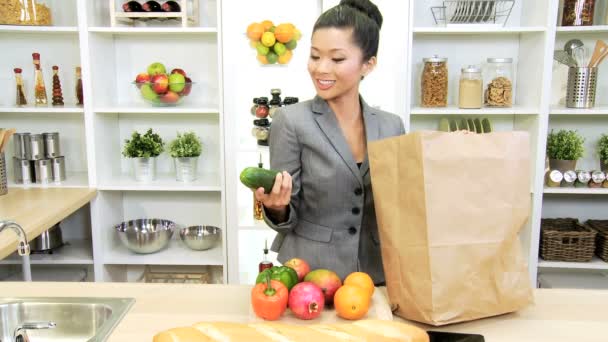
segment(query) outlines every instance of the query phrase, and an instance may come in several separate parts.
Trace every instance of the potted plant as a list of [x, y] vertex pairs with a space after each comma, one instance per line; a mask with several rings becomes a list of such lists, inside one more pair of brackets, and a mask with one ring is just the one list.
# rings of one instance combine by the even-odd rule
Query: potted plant
[[177, 134], [177, 138], [169, 143], [169, 153], [174, 159], [176, 171], [176, 180], [184, 182], [190, 182], [195, 180], [197, 176], [197, 172], [198, 158], [202, 151], [202, 144], [198, 136], [193, 132], [187, 132], [182, 134], [178, 132]]
[[597, 147], [598, 152], [600, 159], [601, 170], [605, 172], [608, 172], [608, 134], [602, 134], [598, 142]]
[[563, 172], [576, 169], [576, 161], [583, 156], [584, 150], [583, 144], [585, 139], [574, 130], [561, 130], [556, 133], [552, 130], [549, 134], [547, 140], [547, 145], [546, 149], [551, 169]]
[[154, 180], [156, 175], [156, 158], [163, 152], [164, 144], [160, 136], [156, 134], [151, 128], [143, 135], [136, 131], [132, 133], [131, 140], [126, 139], [122, 155], [133, 160], [135, 179], [141, 182], [148, 182]]

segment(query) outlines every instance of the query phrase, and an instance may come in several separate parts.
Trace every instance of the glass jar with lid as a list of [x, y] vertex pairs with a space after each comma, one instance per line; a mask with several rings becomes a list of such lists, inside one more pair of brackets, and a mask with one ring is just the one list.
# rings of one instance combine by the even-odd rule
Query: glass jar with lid
[[440, 57], [434, 54], [431, 58], [423, 58], [424, 66], [421, 79], [421, 105], [424, 107], [447, 107], [448, 85], [448, 77], [447, 58]]
[[271, 124], [269, 120], [264, 118], [265, 119], [260, 119], [254, 120], [254, 126], [252, 129], [252, 134], [257, 140], [258, 145], [264, 146], [268, 146], [268, 141], [270, 130]]
[[514, 92], [513, 81], [513, 62], [512, 58], [487, 58], [487, 70], [485, 73], [485, 79], [484, 104], [490, 107], [511, 107], [513, 104], [513, 96]]
[[268, 98], [266, 97], [259, 97], [258, 100], [255, 116], [259, 118], [266, 118], [269, 114]]
[[466, 109], [478, 109], [482, 107], [482, 95], [483, 83], [481, 71], [481, 68], [470, 64], [468, 67], [461, 69], [461, 74], [459, 84], [459, 103], [458, 101], [459, 108]]
[[563, 3], [562, 22], [562, 26], [589, 26], [593, 25], [594, 14], [595, 6], [595, 0], [564, 0]]

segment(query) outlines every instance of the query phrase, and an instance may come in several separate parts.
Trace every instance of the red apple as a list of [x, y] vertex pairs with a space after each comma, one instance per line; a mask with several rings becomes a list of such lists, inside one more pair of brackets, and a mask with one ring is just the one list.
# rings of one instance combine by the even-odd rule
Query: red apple
[[179, 68], [174, 68], [171, 72], [171, 74], [177, 73], [181, 74], [185, 77], [187, 76], [184, 70]]
[[298, 281], [301, 282], [306, 275], [310, 272], [310, 267], [306, 261], [298, 258], [292, 258], [282, 265], [287, 266], [295, 270], [298, 276]]
[[180, 98], [180, 96], [176, 93], [172, 91], [167, 91], [163, 96], [162, 94], [159, 98], [162, 103], [170, 103], [170, 104], [178, 102]]
[[139, 73], [136, 77], [135, 82], [137, 83], [137, 87], [140, 88], [142, 84], [150, 82], [151, 79], [149, 74], [147, 73]]
[[186, 83], [184, 89], [178, 94], [181, 96], [187, 96], [190, 94], [192, 86], [192, 81], [189, 77], [185, 77], [185, 79]]
[[166, 93], [169, 87], [169, 82], [168, 78], [166, 74], [159, 74], [152, 76], [151, 81], [152, 85], [152, 89], [158, 94], [162, 94]]

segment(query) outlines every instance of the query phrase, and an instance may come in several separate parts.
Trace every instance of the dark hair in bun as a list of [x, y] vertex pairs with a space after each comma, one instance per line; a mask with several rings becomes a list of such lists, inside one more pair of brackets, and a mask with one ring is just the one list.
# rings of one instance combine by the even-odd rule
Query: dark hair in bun
[[325, 11], [317, 20], [313, 29], [313, 33], [317, 30], [323, 28], [353, 28], [353, 38], [354, 42], [363, 52], [363, 57], [365, 61], [377, 55], [379, 40], [379, 32], [382, 25], [383, 18], [377, 6], [368, 0], [341, 0], [340, 4]]

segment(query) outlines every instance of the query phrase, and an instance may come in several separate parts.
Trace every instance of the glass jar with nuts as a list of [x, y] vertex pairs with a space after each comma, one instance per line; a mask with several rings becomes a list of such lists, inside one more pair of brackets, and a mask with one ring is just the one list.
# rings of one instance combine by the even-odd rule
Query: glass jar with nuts
[[487, 63], [486, 82], [484, 96], [484, 105], [491, 107], [511, 107], [513, 104], [513, 95], [512, 68], [512, 58], [488, 58]]
[[424, 63], [424, 67], [421, 79], [421, 107], [447, 107], [448, 87], [448, 77], [447, 58], [438, 57], [437, 55], [431, 56], [433, 57], [423, 59]]

